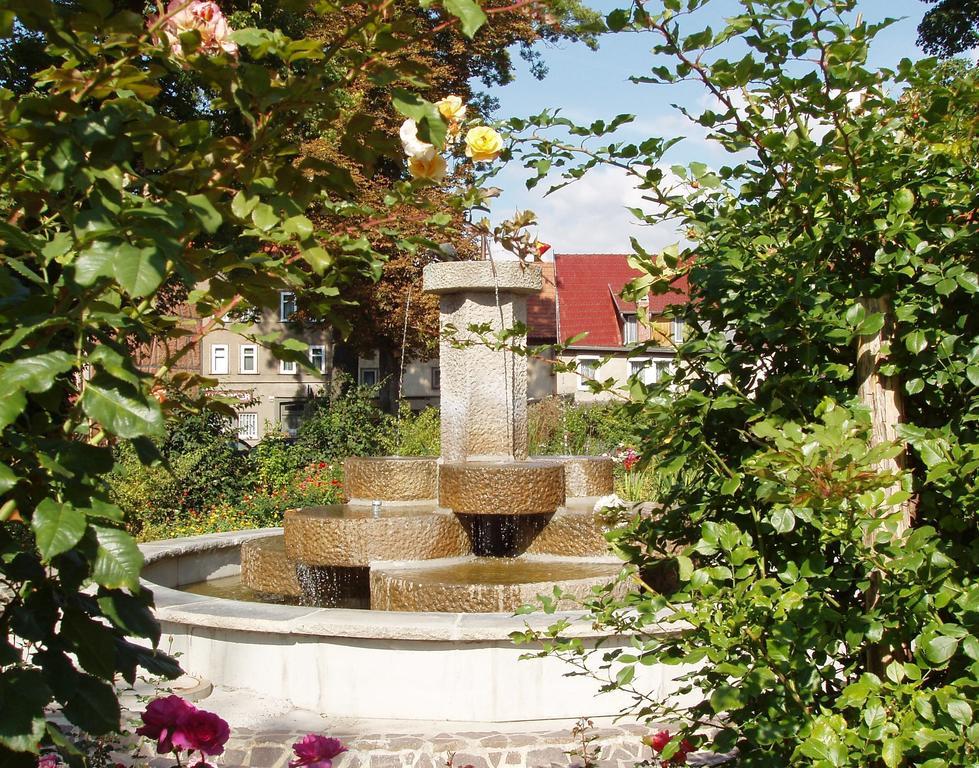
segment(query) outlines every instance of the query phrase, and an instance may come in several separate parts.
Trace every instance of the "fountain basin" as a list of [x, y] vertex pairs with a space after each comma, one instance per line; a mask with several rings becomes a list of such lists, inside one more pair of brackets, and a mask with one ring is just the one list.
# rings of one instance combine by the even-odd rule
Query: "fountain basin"
[[285, 554], [288, 559], [314, 566], [367, 567], [372, 560], [390, 559], [393, 541], [397, 543], [399, 558], [424, 560], [466, 554], [471, 551], [465, 529], [451, 513], [437, 510], [434, 504], [408, 506], [404, 505], [382, 506], [379, 516], [375, 518], [370, 507], [354, 505], [330, 505], [289, 510], [285, 514]]
[[[514, 646], [509, 635], [530, 626], [544, 628], [563, 616], [574, 623], [562, 636], [580, 638], [586, 647], [630, 648], [629, 639], [596, 632], [584, 614], [572, 612], [515, 617], [505, 614], [413, 613], [394, 611], [367, 611], [244, 602], [181, 592], [176, 587], [193, 582], [236, 575], [240, 568], [239, 552], [242, 542], [283, 533], [279, 528], [151, 542], [140, 546], [146, 559], [143, 584], [154, 592], [162, 632], [161, 649], [178, 654], [186, 672], [203, 676], [213, 683], [287, 701], [332, 717], [346, 717], [462, 721], [474, 723], [562, 720], [616, 715], [632, 701], [621, 691], [598, 695], [600, 683], [585, 677], [566, 677], [571, 668], [555, 658], [520, 660], [521, 655], [539, 650], [535, 644]], [[680, 666], [638, 666], [635, 685], [664, 701], [677, 689], [676, 677], [688, 670]]]
[[574, 598], [558, 601], [557, 608], [566, 610], [578, 607], [578, 601], [593, 595], [593, 588], [600, 588], [613, 580], [622, 569], [621, 561], [609, 559], [603, 561], [543, 556], [524, 556], [512, 559], [490, 558], [455, 558], [417, 562], [383, 562], [372, 565], [370, 577], [371, 605], [373, 609], [390, 611], [491, 612], [513, 613], [522, 605], [535, 603], [539, 594], [552, 596], [555, 587]]
[[433, 503], [438, 494], [438, 467], [436, 458], [426, 457], [407, 457], [385, 456], [381, 457], [347, 457], [344, 462], [344, 492], [351, 503], [369, 503], [374, 500], [391, 503], [404, 502], [411, 504], [426, 501]]
[[547, 461], [560, 463], [564, 468], [564, 477], [566, 500], [565, 505], [569, 507], [592, 508], [599, 497], [614, 493], [613, 459], [605, 456], [558, 455], [530, 457], [534, 461]]
[[564, 504], [564, 471], [560, 463], [542, 461], [468, 461], [442, 463], [439, 474], [439, 503], [459, 514], [513, 515], [550, 514]]

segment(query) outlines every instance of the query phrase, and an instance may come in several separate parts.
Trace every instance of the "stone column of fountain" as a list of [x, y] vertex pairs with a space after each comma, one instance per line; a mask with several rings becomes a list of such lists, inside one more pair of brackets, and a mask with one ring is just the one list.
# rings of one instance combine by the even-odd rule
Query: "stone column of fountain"
[[469, 261], [429, 264], [424, 271], [424, 290], [440, 296], [441, 439], [442, 445], [439, 473], [439, 503], [455, 512], [468, 532], [475, 555], [512, 556], [524, 551], [565, 498], [563, 469], [557, 462], [527, 461], [527, 360], [508, 347], [525, 343], [525, 337], [510, 337], [505, 344], [493, 345], [494, 335], [526, 323], [527, 296], [538, 293], [542, 287], [541, 268], [516, 262]]

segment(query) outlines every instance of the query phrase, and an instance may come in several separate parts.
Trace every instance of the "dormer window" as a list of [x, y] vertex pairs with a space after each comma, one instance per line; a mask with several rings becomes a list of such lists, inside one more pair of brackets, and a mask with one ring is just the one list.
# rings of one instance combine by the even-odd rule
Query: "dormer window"
[[623, 345], [627, 345], [636, 343], [638, 339], [638, 327], [637, 316], [634, 314], [623, 315], [622, 337], [623, 341]]

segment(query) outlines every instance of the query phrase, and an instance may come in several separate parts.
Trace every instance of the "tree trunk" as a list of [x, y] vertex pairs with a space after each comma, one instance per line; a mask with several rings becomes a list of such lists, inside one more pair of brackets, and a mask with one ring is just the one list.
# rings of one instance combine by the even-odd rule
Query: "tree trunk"
[[[886, 361], [883, 352], [893, 342], [894, 322], [888, 298], [862, 297], [860, 301], [868, 317], [876, 312], [884, 315], [884, 324], [879, 332], [871, 336], [862, 336], [858, 339], [856, 370], [859, 383], [858, 397], [869, 408], [872, 422], [871, 445], [897, 441], [897, 426], [903, 422], [904, 408], [900, 379], [895, 376], [886, 376], [880, 373], [880, 368]], [[906, 467], [906, 455], [903, 451], [894, 458], [883, 460], [877, 464], [877, 471], [898, 474]], [[910, 527], [912, 506], [910, 502], [901, 504], [902, 518], [898, 533], [902, 533]], [[900, 489], [900, 484], [896, 482], [888, 492], [893, 493]]]
[[[859, 383], [858, 397], [870, 410], [872, 428], [870, 441], [872, 445], [897, 441], [897, 425], [903, 422], [904, 408], [899, 377], [881, 375], [880, 368], [886, 361], [885, 351], [893, 343], [894, 323], [888, 298], [884, 297], [877, 298], [863, 297], [860, 301], [868, 318], [873, 313], [882, 313], [885, 323], [879, 332], [871, 336], [862, 336], [858, 339], [856, 369]], [[869, 645], [866, 652], [868, 670], [879, 676], [883, 676], [890, 661], [908, 658], [907, 648], [889, 646], [886, 642]], [[883, 576], [879, 570], [875, 569], [870, 573], [870, 583], [865, 598], [866, 610], [872, 611], [878, 602]], [[900, 473], [906, 466], [906, 454], [903, 450], [895, 458], [881, 460], [876, 466], [877, 471], [895, 474]], [[912, 504], [908, 501], [900, 505], [902, 516], [896, 532], [899, 537], [910, 527], [912, 519]], [[896, 482], [887, 490], [888, 496], [901, 489], [900, 483]], [[871, 533], [866, 543], [873, 546], [875, 536]]]

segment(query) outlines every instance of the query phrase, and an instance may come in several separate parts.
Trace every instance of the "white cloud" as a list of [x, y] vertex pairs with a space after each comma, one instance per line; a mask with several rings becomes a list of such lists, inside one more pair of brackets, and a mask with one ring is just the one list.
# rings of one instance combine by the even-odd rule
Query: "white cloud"
[[[521, 195], [519, 207], [534, 210], [539, 220], [538, 238], [552, 245], [554, 251], [559, 253], [606, 252], [612, 253], [631, 252], [630, 237], [634, 237], [648, 250], [656, 251], [682, 239], [674, 222], [647, 226], [638, 221], [626, 208], [635, 207], [648, 211], [653, 210], [653, 203], [643, 199], [643, 191], [636, 188], [635, 181], [619, 168], [599, 167], [588, 172], [584, 178], [546, 197]], [[494, 219], [499, 220], [507, 217], [507, 212], [494, 211]]]

